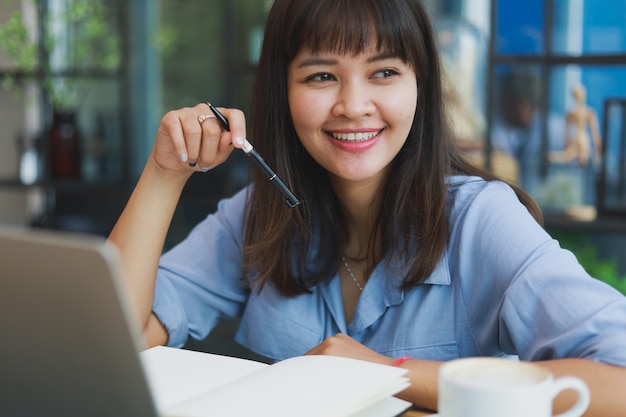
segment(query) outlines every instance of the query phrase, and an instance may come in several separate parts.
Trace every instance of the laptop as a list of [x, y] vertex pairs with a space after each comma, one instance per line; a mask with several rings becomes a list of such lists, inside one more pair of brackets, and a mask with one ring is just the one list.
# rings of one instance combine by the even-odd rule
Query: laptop
[[[179, 416], [239, 415], [282, 416], [302, 415], [317, 417], [323, 415], [397, 416], [411, 405], [392, 396], [408, 386], [404, 370], [329, 356], [296, 357], [271, 366], [252, 361], [213, 355], [162, 347], [141, 352], [140, 328], [123, 279], [116, 250], [101, 237], [31, 229], [0, 227], [0, 417], [156, 417], [163, 414]], [[309, 404], [313, 392], [320, 410]], [[346, 394], [346, 387], [351, 387], [352, 394]]]
[[139, 354], [141, 348], [138, 322], [128, 300], [115, 250], [100, 237], [0, 226], [0, 417], [140, 416], [157, 417], [157, 411]]

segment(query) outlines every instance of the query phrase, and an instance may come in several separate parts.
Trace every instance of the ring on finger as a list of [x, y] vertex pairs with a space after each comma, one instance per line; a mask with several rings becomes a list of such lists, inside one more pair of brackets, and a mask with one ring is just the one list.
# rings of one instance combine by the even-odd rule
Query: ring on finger
[[203, 114], [199, 116], [198, 117], [198, 122], [201, 124], [206, 120], [210, 118], [215, 118], [215, 116], [211, 114]]

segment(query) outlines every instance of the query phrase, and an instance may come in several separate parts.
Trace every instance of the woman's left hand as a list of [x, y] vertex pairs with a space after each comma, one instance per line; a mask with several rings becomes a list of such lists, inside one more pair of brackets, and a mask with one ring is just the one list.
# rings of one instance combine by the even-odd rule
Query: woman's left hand
[[[430, 410], [436, 410], [438, 397], [437, 376], [442, 362], [415, 360], [403, 362], [401, 366], [409, 370], [407, 376], [411, 382], [411, 386], [395, 396]], [[340, 333], [334, 336], [326, 338], [323, 342], [306, 353], [306, 355], [328, 355], [352, 358], [392, 366], [397, 362], [395, 358], [385, 356], [374, 351], [346, 335]]]
[[367, 361], [387, 365], [393, 365], [394, 359], [380, 354], [376, 352], [343, 333], [338, 334], [327, 338], [321, 343], [307, 352], [306, 355], [325, 355], [345, 357]]

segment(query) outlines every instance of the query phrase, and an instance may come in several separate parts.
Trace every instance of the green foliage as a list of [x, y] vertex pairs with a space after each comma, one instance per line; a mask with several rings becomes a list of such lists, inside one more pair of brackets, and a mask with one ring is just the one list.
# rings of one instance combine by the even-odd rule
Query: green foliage
[[613, 257], [604, 259], [599, 256], [597, 249], [589, 240], [579, 234], [573, 233], [552, 233], [553, 237], [559, 241], [562, 247], [572, 251], [580, 263], [590, 275], [612, 286], [625, 295], [626, 295], [626, 276], [621, 276], [619, 272], [619, 265], [617, 260]]
[[[21, 11], [13, 11], [5, 22], [0, 23], [0, 49], [5, 51], [6, 55], [11, 58], [19, 69], [26, 72], [34, 72], [38, 63], [37, 58], [37, 45], [30, 40], [28, 31], [22, 19]], [[8, 75], [1, 79], [1, 87], [8, 91], [12, 90], [17, 82], [13, 75]], [[14, 3], [5, 1], [4, 4], [7, 7], [11, 6], [15, 7]]]
[[[42, 57], [38, 55], [40, 51], [38, 43], [29, 32], [21, 9], [12, 2], [10, 6], [12, 10], [6, 22], [0, 23], [0, 47], [15, 63], [22, 73], [38, 73], [42, 75], [40, 82], [48, 93], [54, 107], [61, 110], [75, 109], [89, 87], [88, 77], [65, 76], [64, 73], [83, 70], [90, 71], [108, 71], [118, 69], [121, 59], [120, 37], [117, 31], [115, 14], [117, 2], [102, 0], [64, 0], [58, 9], [49, 11], [43, 26], [46, 30], [42, 37], [45, 41], [45, 46], [48, 53]], [[3, 87], [9, 89], [15, 84], [15, 80], [7, 76], [3, 81]]]
[[63, 57], [63, 66], [70, 69], [83, 68], [106, 70], [114, 70], [120, 63], [120, 40], [113, 25], [116, 17], [111, 15], [115, 8], [111, 6], [116, 2], [101, 0], [63, 0], [64, 8], [54, 13], [48, 14], [47, 31], [48, 47], [52, 54], [61, 52]]
[[14, 11], [9, 17], [7, 21], [0, 25], [0, 46], [6, 53], [9, 57], [13, 58], [18, 66], [26, 71], [31, 71], [35, 69], [37, 65], [37, 49], [36, 45], [30, 41], [28, 32], [23, 22], [20, 11]]

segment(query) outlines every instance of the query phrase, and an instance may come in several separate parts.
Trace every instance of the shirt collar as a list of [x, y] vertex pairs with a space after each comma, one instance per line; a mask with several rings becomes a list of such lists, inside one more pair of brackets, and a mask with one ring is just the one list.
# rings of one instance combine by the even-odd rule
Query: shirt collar
[[[404, 301], [405, 291], [399, 289], [400, 285], [405, 274], [401, 273], [402, 268], [389, 267], [387, 264], [387, 259], [385, 259], [377, 265], [364, 289], [358, 302], [353, 320], [348, 326], [348, 331], [350, 335], [355, 334], [367, 328], [377, 321], [384, 313], [388, 308], [401, 305]], [[447, 252], [444, 253], [430, 277], [425, 280], [423, 285], [449, 285], [451, 281], [448, 267]]]

